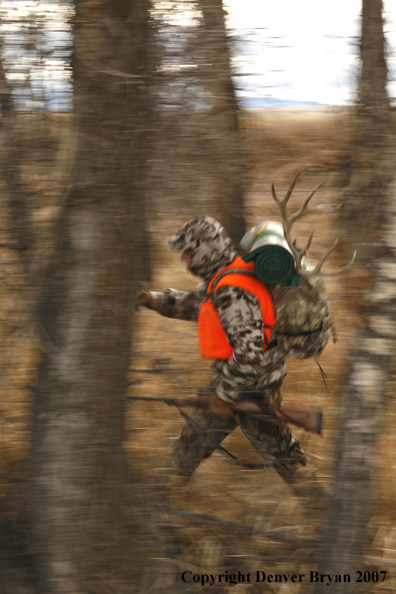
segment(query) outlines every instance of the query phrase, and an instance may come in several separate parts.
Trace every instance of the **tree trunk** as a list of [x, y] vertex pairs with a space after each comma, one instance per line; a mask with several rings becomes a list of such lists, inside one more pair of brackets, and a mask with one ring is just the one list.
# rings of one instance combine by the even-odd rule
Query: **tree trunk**
[[213, 170], [217, 181], [217, 197], [219, 204], [219, 218], [231, 237], [236, 248], [239, 248], [239, 242], [245, 233], [244, 214], [244, 170], [238, 114], [238, 105], [236, 100], [230, 65], [230, 55], [226, 30], [222, 0], [198, 0], [198, 4], [202, 10], [204, 22], [204, 52], [207, 64], [205, 69], [204, 82], [205, 87], [210, 96], [211, 109], [208, 115], [209, 144], [206, 148], [208, 156], [208, 163]]
[[22, 184], [20, 171], [21, 165], [20, 150], [18, 146], [19, 136], [18, 121], [13, 102], [11, 85], [7, 81], [2, 59], [0, 57], [0, 97], [2, 118], [1, 123], [1, 144], [3, 148], [0, 165], [6, 186], [8, 197], [8, 204], [11, 215], [11, 227], [16, 249], [24, 256], [26, 251], [33, 247], [34, 241], [33, 228], [27, 203], [27, 193]]
[[[340, 594], [355, 592], [359, 586], [355, 581], [357, 569], [361, 569], [359, 560], [367, 541], [366, 526], [369, 519], [374, 495], [372, 490], [376, 443], [383, 427], [386, 410], [386, 394], [387, 386], [394, 364], [394, 354], [396, 350], [396, 327], [394, 317], [396, 302], [396, 214], [394, 206], [396, 198], [394, 188], [382, 205], [383, 211], [383, 238], [380, 247], [373, 248], [373, 265], [376, 271], [375, 280], [371, 289], [366, 324], [353, 359], [351, 368], [344, 392], [343, 410], [341, 415], [333, 499], [327, 529], [322, 548], [318, 568], [319, 573], [330, 573], [351, 574], [351, 583], [333, 585], [335, 591]], [[332, 591], [325, 583], [316, 583], [315, 594]]]
[[[396, 301], [396, 220], [394, 186], [389, 184], [394, 167], [394, 140], [389, 133], [389, 104], [386, 94], [386, 69], [383, 51], [381, 4], [380, 0], [363, 0], [362, 71], [358, 117], [365, 135], [363, 150], [368, 161], [366, 170], [359, 169], [363, 161], [354, 163], [355, 186], [350, 190], [361, 194], [354, 194], [355, 202], [347, 205], [349, 216], [356, 208], [359, 213], [370, 209], [371, 215], [375, 204], [375, 221], [367, 247], [370, 257], [367, 261], [374, 277], [367, 303], [365, 326], [352, 361], [351, 369], [344, 391], [343, 409], [340, 424], [338, 451], [335, 475], [334, 493], [328, 525], [320, 555], [318, 573], [349, 574], [352, 582], [326, 584], [327, 580], [316, 582], [315, 594], [334, 590], [339, 594], [356, 592], [359, 586], [356, 580], [360, 557], [367, 542], [366, 526], [370, 516], [374, 494], [372, 490], [376, 443], [381, 431], [385, 414], [387, 382], [393, 369], [396, 344], [396, 330], [394, 316]], [[358, 229], [363, 219], [357, 215], [354, 224]]]
[[132, 305], [140, 274], [139, 249], [143, 237], [144, 215], [142, 172], [146, 131], [146, 98], [145, 45], [149, 3], [145, 0], [77, 0], [75, 4], [75, 37], [73, 61], [75, 103], [74, 112], [78, 144], [72, 191], [59, 221], [56, 256], [46, 275], [39, 313], [43, 355], [38, 382], [33, 434], [32, 486], [30, 509], [33, 551], [39, 562], [38, 580], [41, 593], [96, 591], [94, 584], [104, 572], [111, 572], [114, 591], [123, 591], [122, 579], [131, 579], [141, 573], [147, 552], [143, 513], [138, 520], [127, 468], [122, 451], [124, 406], [130, 353]]
[[383, 0], [364, 0], [362, 6], [362, 32], [360, 49], [361, 63], [361, 74], [359, 90], [359, 103], [362, 108], [370, 109], [374, 118], [379, 116], [381, 112], [385, 111], [385, 117], [388, 117], [387, 112], [389, 105], [389, 99], [386, 88], [387, 82], [387, 68], [384, 50], [385, 44], [382, 13], [383, 5]]
[[[23, 261], [22, 274], [29, 271], [31, 249], [34, 244], [33, 227], [28, 206], [28, 194], [21, 180], [22, 159], [21, 154], [20, 124], [17, 112], [14, 108], [12, 93], [12, 87], [7, 80], [1, 55], [0, 60], [0, 100], [1, 106], [0, 139], [1, 152], [0, 163], [0, 171], [5, 190], [4, 202], [2, 210], [2, 216], [4, 227], [10, 232], [6, 234], [6, 241], [1, 242], [0, 249], [5, 247], [18, 251]], [[0, 529], [0, 593], [5, 594], [33, 594], [34, 590], [29, 573], [21, 560], [23, 553], [21, 545], [21, 536], [9, 531], [3, 524], [3, 500], [2, 502]], [[23, 359], [23, 347], [20, 342], [13, 344], [11, 348], [4, 339], [3, 333], [2, 356], [2, 391], [6, 392], [9, 387], [10, 378], [15, 378], [15, 367], [10, 356], [10, 351], [14, 353], [15, 360]], [[13, 293], [12, 300], [16, 303], [14, 311], [18, 309], [18, 301]], [[2, 297], [8, 293], [2, 287]], [[13, 324], [16, 322], [10, 321], [10, 326], [14, 331]]]
[[389, 99], [386, 91], [387, 77], [387, 69], [384, 50], [385, 43], [382, 22], [382, 0], [364, 0], [362, 13], [361, 66], [358, 99], [352, 123], [352, 136], [348, 154], [345, 159], [346, 165], [342, 214], [340, 222], [343, 242], [346, 246], [346, 253], [350, 252], [350, 243], [358, 250], [357, 261], [365, 266], [370, 259], [371, 249], [370, 243], [379, 226], [381, 217], [380, 208], [383, 195], [393, 174], [387, 158], [389, 132], [391, 128]]

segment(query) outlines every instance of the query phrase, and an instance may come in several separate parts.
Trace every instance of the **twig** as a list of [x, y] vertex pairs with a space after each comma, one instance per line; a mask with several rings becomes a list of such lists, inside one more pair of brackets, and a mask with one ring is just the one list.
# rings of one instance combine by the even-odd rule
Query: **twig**
[[179, 508], [169, 507], [168, 511], [180, 517], [188, 519], [198, 523], [213, 525], [230, 530], [244, 533], [250, 536], [253, 534], [256, 536], [263, 536], [275, 541], [292, 545], [299, 548], [307, 548], [318, 545], [319, 539], [313, 539], [305, 541], [291, 537], [286, 534], [272, 530], [257, 530], [254, 526], [239, 523], [227, 520], [223, 520], [217, 517], [185, 510]]
[[1, 478], [14, 482], [18, 482], [29, 483], [33, 480], [27, 477], [18, 476], [14, 475], [10, 475], [5, 473], [0, 472], [0, 478]]

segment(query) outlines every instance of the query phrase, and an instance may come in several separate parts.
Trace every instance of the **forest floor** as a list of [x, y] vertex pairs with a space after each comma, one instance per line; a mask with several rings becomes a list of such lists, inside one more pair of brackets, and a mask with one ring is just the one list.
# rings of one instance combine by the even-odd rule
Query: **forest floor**
[[[125, 451], [132, 467], [158, 500], [164, 522], [172, 525], [182, 545], [180, 557], [168, 561], [182, 570], [200, 574], [262, 571], [267, 574], [294, 573], [307, 575], [316, 568], [317, 545], [326, 523], [326, 512], [314, 511], [304, 506], [273, 469], [249, 470], [235, 465], [218, 451], [200, 465], [189, 482], [160, 491], [158, 479], [167, 462], [172, 444], [178, 437], [184, 422], [176, 409], [160, 403], [144, 403], [136, 401], [127, 405]], [[249, 162], [246, 178], [246, 222], [249, 226], [262, 220], [280, 218], [270, 190], [273, 181], [280, 196], [285, 192], [297, 170], [302, 172], [290, 204], [291, 211], [296, 210], [310, 189], [325, 177], [327, 181], [315, 199], [315, 204], [339, 203], [345, 176], [344, 168], [345, 144], [340, 140], [347, 125], [347, 114], [330, 111], [289, 112], [282, 110], [249, 111], [241, 116]], [[331, 486], [335, 463], [343, 387], [364, 315], [364, 295], [369, 286], [368, 273], [355, 267], [350, 273], [324, 279], [332, 305], [337, 342], [330, 341], [319, 362], [327, 376], [325, 384], [315, 360], [288, 360], [289, 373], [282, 387], [283, 403], [289, 407], [322, 409], [324, 413], [323, 436], [316, 436], [296, 427], [294, 431], [322, 478]], [[38, 349], [28, 338], [23, 348], [15, 341], [22, 336], [18, 330], [8, 335], [12, 326], [20, 327], [23, 305], [15, 298], [23, 271], [12, 250], [0, 250], [0, 262], [5, 274], [9, 267], [13, 272], [0, 296], [2, 350], [4, 354], [0, 369], [6, 385], [0, 404], [0, 495], [4, 518], [13, 524], [26, 494], [26, 483], [9, 480], [11, 475], [25, 477], [29, 463], [32, 391], [28, 386], [33, 384], [39, 357]], [[199, 356], [195, 324], [167, 319], [146, 310], [138, 310], [135, 321], [130, 379], [130, 395], [146, 397], [172, 397], [193, 396], [210, 380], [210, 364]], [[396, 434], [393, 430], [396, 414], [396, 400], [392, 398], [390, 385], [389, 406], [385, 412], [383, 434], [377, 448], [372, 482], [373, 498], [372, 516], [369, 524], [370, 546], [366, 551], [361, 570], [389, 572], [387, 582], [362, 584], [362, 592], [381, 592], [396, 591], [396, 475], [395, 470]], [[174, 213], [157, 221], [152, 263], [154, 276], [149, 286], [154, 289], [173, 287], [182, 290], [192, 289], [199, 281], [186, 271], [179, 255], [167, 249], [168, 238], [184, 221]], [[323, 215], [302, 221], [298, 226], [300, 241], [316, 226], [317, 231], [311, 252], [313, 262], [331, 246], [337, 236], [337, 215]], [[238, 428], [222, 444], [240, 459], [252, 462], [262, 461]], [[277, 592], [281, 594], [307, 592], [307, 584], [265, 583], [256, 585], [238, 584], [237, 593]], [[57, 208], [49, 194], [34, 214], [44, 230]], [[343, 265], [353, 252], [353, 246], [345, 246], [329, 258], [326, 270]], [[224, 590], [219, 583], [210, 589], [216, 593]], [[59, 131], [59, 143], [67, 132]], [[59, 147], [57, 159], [63, 158]], [[197, 213], [192, 207], [190, 217]]]
[[[326, 521], [326, 512], [317, 512], [305, 507], [272, 469], [248, 470], [237, 466], [218, 451], [202, 463], [187, 484], [175, 484], [170, 493], [170, 504], [179, 509], [216, 517], [220, 522], [213, 524], [206, 518], [172, 516], [179, 538], [185, 543], [178, 561], [180, 569], [200, 574], [219, 573], [219, 567], [231, 573], [263, 571], [268, 574], [291, 573], [309, 574], [315, 567], [317, 545]], [[265, 219], [279, 220], [279, 214], [271, 196], [271, 182], [275, 183], [279, 194], [283, 195], [297, 170], [301, 170], [300, 179], [290, 203], [291, 212], [297, 209], [309, 190], [325, 177], [324, 189], [317, 193], [316, 204], [339, 203], [343, 178], [343, 150], [339, 132], [345, 125], [346, 114], [318, 110], [295, 113], [282, 110], [247, 112], [244, 122], [250, 152], [253, 156], [248, 175], [246, 209], [248, 226]], [[308, 456], [317, 467], [319, 474], [331, 487], [337, 449], [338, 425], [341, 408], [343, 386], [364, 314], [364, 296], [369, 280], [365, 272], [355, 268], [350, 273], [325, 279], [332, 306], [337, 343], [330, 341], [319, 362], [327, 376], [325, 385], [315, 360], [288, 360], [289, 373], [282, 387], [283, 403], [289, 407], [322, 409], [324, 413], [323, 436], [318, 436], [294, 427], [295, 432]], [[139, 311], [134, 344], [138, 346], [133, 358], [131, 378], [134, 395], [149, 397], [171, 397], [194, 396], [210, 379], [209, 363], [199, 356], [195, 324], [167, 319], [149, 311]], [[396, 587], [395, 468], [396, 436], [393, 430], [396, 412], [396, 401], [390, 398], [383, 435], [375, 454], [372, 517], [369, 526], [371, 544], [360, 570], [387, 571], [395, 577], [381, 584], [362, 584], [362, 591], [375, 592], [394, 591]], [[127, 418], [128, 440], [125, 447], [132, 463], [153, 487], [167, 461], [172, 444], [178, 437], [184, 422], [176, 409], [163, 404], [135, 402], [129, 406]], [[165, 221], [158, 251], [162, 255], [150, 285], [154, 290], [170, 287], [186, 290], [193, 289], [198, 280], [186, 271], [179, 254], [170, 253], [166, 243], [181, 221], [176, 217]], [[310, 217], [298, 224], [298, 238], [306, 238], [315, 225], [317, 230], [311, 253], [314, 262], [333, 244], [337, 236], [337, 215]], [[238, 427], [222, 444], [243, 461], [258, 462], [262, 461]], [[307, 584], [272, 584], [265, 582], [256, 587], [258, 592], [307, 592]], [[325, 267], [326, 271], [345, 264], [344, 253], [337, 252]], [[238, 584], [238, 592], [257, 591], [251, 586]], [[343, 251], [352, 255], [353, 247], [347, 246]]]

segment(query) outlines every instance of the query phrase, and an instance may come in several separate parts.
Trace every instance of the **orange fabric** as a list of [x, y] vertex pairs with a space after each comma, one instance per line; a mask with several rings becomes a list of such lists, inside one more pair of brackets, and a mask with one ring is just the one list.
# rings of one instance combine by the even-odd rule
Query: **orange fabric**
[[[213, 299], [209, 297], [202, 304], [200, 308], [198, 320], [198, 329], [199, 343], [202, 356], [213, 359], [227, 359], [231, 357], [234, 349], [229, 343], [227, 339], [226, 333], [222, 327], [220, 317], [213, 303]], [[266, 285], [255, 276], [250, 276], [236, 272], [228, 274], [219, 280], [216, 287], [215, 293], [219, 287], [226, 286], [231, 286], [238, 287], [255, 295], [258, 299], [260, 304], [264, 326], [264, 340], [263, 349], [265, 350], [269, 342], [271, 330], [275, 323], [274, 309], [271, 297]], [[241, 257], [237, 256], [233, 262], [218, 273], [212, 280], [207, 289], [207, 296], [211, 294], [213, 284], [217, 277], [225, 271], [230, 270], [234, 268], [249, 271], [254, 271], [254, 262], [245, 263]]]

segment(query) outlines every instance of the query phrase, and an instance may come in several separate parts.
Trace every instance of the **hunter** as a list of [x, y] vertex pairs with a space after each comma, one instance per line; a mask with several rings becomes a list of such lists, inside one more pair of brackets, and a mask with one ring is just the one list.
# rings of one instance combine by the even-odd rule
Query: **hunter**
[[[172, 451], [172, 463], [177, 474], [189, 478], [201, 461], [209, 457], [215, 449], [215, 445], [205, 437], [204, 432], [218, 445], [239, 425], [258, 453], [267, 461], [273, 462], [275, 471], [308, 503], [323, 501], [326, 494], [325, 485], [317, 478], [315, 467], [307, 458], [298, 440], [293, 434], [287, 422], [256, 417], [248, 412], [257, 403], [261, 410], [279, 408], [281, 404], [280, 387], [287, 373], [284, 357], [276, 343], [270, 344], [271, 328], [274, 324], [274, 309], [270, 295], [265, 285], [250, 276], [236, 273], [220, 276], [224, 269], [241, 268], [248, 266], [235, 252], [221, 224], [210, 217], [197, 217], [184, 224], [169, 240], [170, 248], [181, 252], [181, 260], [186, 263], [188, 270], [202, 279], [194, 290], [185, 292], [170, 288], [163, 291], [140, 292], [138, 296], [138, 303], [167, 317], [198, 322], [198, 330], [201, 355], [212, 358], [212, 392], [191, 417], [200, 430], [187, 421]], [[213, 305], [213, 312], [208, 304], [209, 294]], [[218, 281], [213, 292], [213, 280]]]

